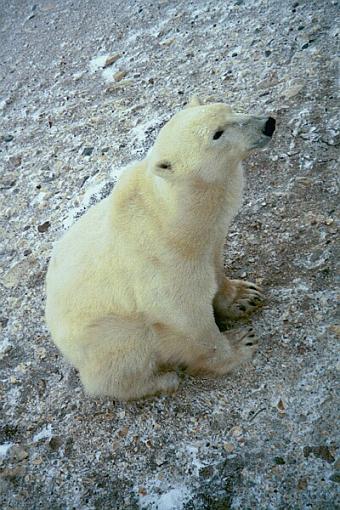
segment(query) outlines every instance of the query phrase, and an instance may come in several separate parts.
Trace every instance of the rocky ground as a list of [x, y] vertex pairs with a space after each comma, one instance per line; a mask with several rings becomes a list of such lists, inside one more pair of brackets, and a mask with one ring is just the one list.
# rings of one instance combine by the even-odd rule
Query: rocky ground
[[[329, 0], [282, 1], [278, 0], [114, 1], [94, 0], [0, 1], [1, 122], [0, 126], [1, 188], [1, 369], [0, 500], [2, 509], [156, 509], [160, 510], [241, 509], [340, 509], [337, 490], [340, 477], [340, 462], [336, 456], [336, 380], [340, 365], [336, 360], [337, 337], [340, 329], [335, 320], [336, 291], [335, 284], [337, 119], [335, 82], [338, 2]], [[217, 380], [185, 378], [177, 395], [129, 404], [85, 397], [75, 370], [68, 366], [51, 342], [44, 321], [44, 279], [53, 241], [87, 208], [110, 191], [124, 164], [145, 154], [161, 125], [196, 92], [208, 101], [226, 101], [237, 110], [273, 114], [277, 119], [277, 132], [270, 146], [247, 161], [248, 185], [243, 209], [228, 235], [226, 264], [231, 275], [252, 280], [264, 287], [268, 300], [264, 309], [250, 320], [262, 341], [255, 360], [228, 377]]]

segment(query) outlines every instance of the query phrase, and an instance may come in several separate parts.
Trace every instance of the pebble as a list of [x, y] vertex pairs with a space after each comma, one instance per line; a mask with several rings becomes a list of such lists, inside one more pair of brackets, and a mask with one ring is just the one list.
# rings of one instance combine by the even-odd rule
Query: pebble
[[45, 221], [45, 222], [37, 227], [37, 228], [40, 233], [44, 233], [45, 232], [49, 229], [50, 225], [51, 225], [49, 221]]
[[42, 457], [39, 457], [35, 458], [32, 462], [33, 465], [39, 465], [43, 463], [43, 461]]
[[160, 43], [163, 46], [170, 46], [174, 43], [176, 39], [174, 38], [170, 38], [165, 40]]
[[2, 137], [4, 142], [11, 142], [14, 138], [14, 136], [10, 134], [6, 134], [8, 135], [5, 135]]
[[49, 439], [48, 443], [49, 447], [54, 451], [58, 450], [61, 447], [62, 443], [62, 439], [60, 437], [56, 436], [53, 436]]
[[232, 453], [235, 449], [235, 446], [231, 443], [225, 442], [223, 445], [224, 450], [228, 453]]
[[28, 457], [28, 453], [26, 449], [19, 445], [14, 445], [10, 450], [10, 456], [11, 460], [17, 461], [19, 462], [27, 458]]
[[289, 89], [284, 90], [282, 95], [287, 99], [289, 99], [298, 95], [305, 86], [305, 82], [303, 81], [299, 81], [301, 82], [297, 82], [293, 85], [288, 88]]
[[20, 261], [13, 266], [5, 275], [2, 279], [2, 283], [4, 287], [9, 288], [13, 288], [17, 286], [17, 285], [25, 280], [30, 272], [35, 261], [31, 257], [27, 257], [21, 261]]
[[297, 484], [297, 489], [300, 490], [305, 490], [307, 488], [308, 484], [308, 483], [306, 479], [300, 479]]
[[277, 404], [277, 408], [280, 414], [284, 414], [285, 413], [285, 409], [286, 407], [282, 399], [280, 399]]
[[107, 57], [107, 58], [103, 66], [103, 68], [105, 68], [111, 65], [117, 61], [121, 56], [121, 55], [117, 53]]
[[334, 473], [330, 476], [330, 480], [337, 483], [340, 483], [340, 471]]
[[85, 147], [82, 153], [83, 156], [90, 156], [92, 153], [94, 149], [94, 147]]
[[333, 456], [328, 447], [324, 445], [319, 445], [321, 446], [305, 446], [303, 450], [304, 456], [307, 458], [312, 454], [319, 458], [321, 458], [329, 463], [333, 463], [335, 460], [334, 456]]
[[22, 161], [22, 157], [18, 155], [16, 156], [11, 156], [9, 159], [9, 163], [14, 167], [19, 167], [21, 165]]
[[233, 436], [236, 437], [240, 437], [242, 435], [242, 431], [241, 427], [237, 426], [236, 426], [232, 427], [232, 428], [229, 433]]
[[113, 79], [117, 82], [119, 82], [127, 75], [127, 71], [122, 70], [117, 72], [113, 75]]

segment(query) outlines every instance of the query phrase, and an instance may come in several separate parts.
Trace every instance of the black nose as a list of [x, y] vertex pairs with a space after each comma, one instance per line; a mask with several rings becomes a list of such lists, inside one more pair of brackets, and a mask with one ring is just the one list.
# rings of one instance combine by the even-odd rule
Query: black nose
[[264, 128], [262, 131], [264, 135], [271, 137], [273, 134], [275, 130], [275, 128], [276, 122], [274, 118], [270, 117], [269, 117], [265, 124]]

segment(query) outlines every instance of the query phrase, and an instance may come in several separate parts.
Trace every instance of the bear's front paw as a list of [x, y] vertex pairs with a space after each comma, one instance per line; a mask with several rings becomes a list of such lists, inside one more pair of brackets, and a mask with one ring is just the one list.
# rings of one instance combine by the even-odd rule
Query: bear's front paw
[[225, 340], [225, 348], [221, 347], [216, 354], [210, 361], [211, 367], [211, 371], [216, 375], [223, 375], [231, 371], [240, 365], [252, 359], [257, 349], [258, 341], [252, 328], [241, 328], [243, 329], [231, 330], [223, 333]]
[[253, 329], [251, 328], [244, 328], [237, 330], [232, 330], [224, 334], [229, 341], [234, 351], [236, 365], [243, 362], [248, 361], [252, 359], [257, 349], [258, 344], [258, 340]]
[[216, 315], [220, 321], [240, 319], [245, 317], [254, 311], [263, 304], [264, 298], [261, 288], [251, 282], [239, 280], [228, 280], [222, 292], [216, 296], [215, 307]]

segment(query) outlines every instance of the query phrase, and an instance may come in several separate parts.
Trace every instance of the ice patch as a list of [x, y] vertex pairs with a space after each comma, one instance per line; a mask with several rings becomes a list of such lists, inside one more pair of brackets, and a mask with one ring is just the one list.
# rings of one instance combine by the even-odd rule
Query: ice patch
[[49, 424], [46, 426], [39, 432], [33, 436], [33, 442], [37, 442], [42, 439], [47, 439], [51, 438], [52, 434], [52, 428], [51, 424]]
[[177, 486], [164, 493], [160, 495], [156, 494], [141, 496], [139, 501], [141, 509], [154, 510], [181, 510], [184, 508], [184, 504], [188, 502], [192, 496], [190, 490], [186, 486], [182, 485], [177, 485]]
[[89, 64], [90, 70], [93, 73], [97, 71], [98, 69], [102, 69], [104, 66], [106, 61], [109, 56], [109, 54], [103, 54], [105, 55], [100, 55], [92, 59]]
[[114, 168], [110, 171], [109, 178], [101, 176], [96, 175], [91, 179], [88, 180], [86, 189], [81, 200], [81, 203], [79, 207], [71, 208], [63, 220], [63, 227], [66, 231], [74, 223], [77, 216], [85, 210], [89, 208], [92, 198], [95, 198], [97, 202], [102, 198], [101, 194], [104, 189], [106, 185], [113, 181], [116, 182], [123, 171], [126, 167], [117, 167], [119, 168]]
[[[117, 68], [114, 61], [111, 65], [107, 66], [109, 67], [104, 68], [106, 61], [111, 55], [110, 53], [108, 54], [100, 55], [94, 58], [90, 61], [89, 66], [91, 73], [94, 73], [101, 69], [101, 74], [103, 78], [106, 82], [114, 82], [114, 75], [117, 70]], [[119, 62], [121, 63], [123, 59], [119, 57]]]
[[185, 448], [186, 450], [189, 454], [191, 458], [193, 467], [194, 467], [195, 473], [198, 477], [200, 469], [206, 466], [206, 464], [203, 464], [198, 458], [198, 448], [192, 445], [187, 445]]
[[0, 358], [1, 360], [8, 351], [12, 348], [12, 345], [7, 337], [6, 337], [1, 341], [0, 346]]
[[108, 82], [113, 82], [114, 80], [114, 76], [115, 70], [113, 69], [113, 65], [111, 65], [103, 70], [102, 75], [105, 81]]
[[7, 454], [7, 453], [11, 447], [12, 447], [14, 443], [8, 442], [7, 442], [0, 445], [0, 458], [1, 460], [5, 458]]
[[156, 119], [141, 123], [140, 123], [131, 130], [131, 134], [130, 135], [131, 139], [136, 141], [140, 144], [142, 144], [145, 140], [147, 136], [147, 130], [150, 128], [154, 127], [156, 123]]

